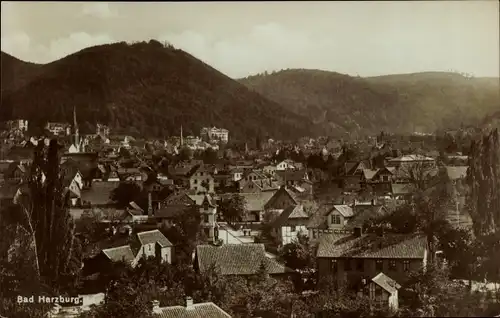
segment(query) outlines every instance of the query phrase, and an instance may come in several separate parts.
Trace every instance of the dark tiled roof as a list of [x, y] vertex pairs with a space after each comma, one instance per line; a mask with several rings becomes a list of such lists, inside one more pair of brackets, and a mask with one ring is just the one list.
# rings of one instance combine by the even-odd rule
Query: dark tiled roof
[[162, 208], [154, 212], [154, 216], [155, 218], [164, 219], [170, 219], [174, 218], [179, 215], [186, 210], [186, 205], [169, 205], [167, 206]]
[[287, 272], [285, 266], [270, 258], [266, 257], [265, 252], [264, 244], [249, 243], [247, 244], [225, 244], [221, 246], [205, 245], [198, 245], [196, 249], [198, 264], [200, 271], [204, 271], [208, 269], [214, 264], [221, 269], [221, 275], [251, 275], [257, 273], [262, 263], [266, 264], [269, 274], [279, 274]]
[[290, 181], [300, 181], [305, 179], [306, 175], [307, 175], [305, 170], [287, 170], [283, 171], [276, 171], [277, 176], [283, 180]]
[[112, 261], [116, 262], [120, 261], [131, 262], [135, 259], [134, 253], [129, 245], [126, 245], [118, 247], [105, 249], [102, 250], [103, 254], [107, 257]]
[[341, 258], [344, 257], [367, 258], [399, 258], [422, 259], [424, 256], [426, 248], [426, 241], [424, 237], [415, 234], [411, 235], [385, 234], [384, 236], [380, 236], [373, 234], [367, 234], [357, 237], [351, 234], [326, 234], [321, 237], [318, 248], [317, 257]]
[[172, 205], [187, 205], [196, 204], [196, 202], [189, 196], [188, 191], [178, 191], [180, 192], [173, 193], [166, 198], [166, 199], [162, 201], [162, 205], [167, 205], [165, 206]]
[[189, 309], [183, 306], [177, 306], [165, 307], [160, 309], [161, 313], [156, 313], [155, 316], [159, 318], [231, 318], [231, 316], [224, 311], [219, 307], [213, 303], [209, 302], [207, 303], [202, 303], [190, 305]]
[[111, 193], [114, 189], [118, 187], [119, 183], [118, 181], [94, 181], [90, 189], [82, 190], [81, 193], [81, 197], [82, 201], [89, 201], [93, 205], [103, 205], [108, 204], [112, 202], [110, 198]]
[[363, 226], [364, 222], [376, 217], [383, 215], [387, 213], [387, 209], [382, 205], [355, 205], [353, 209], [354, 211], [354, 215], [349, 221], [346, 226], [347, 228], [351, 229], [358, 226]]
[[174, 246], [173, 245], [159, 230], [150, 230], [152, 231], [148, 231], [137, 233], [137, 237], [139, 241], [142, 245], [153, 243], [157, 243], [162, 247]]

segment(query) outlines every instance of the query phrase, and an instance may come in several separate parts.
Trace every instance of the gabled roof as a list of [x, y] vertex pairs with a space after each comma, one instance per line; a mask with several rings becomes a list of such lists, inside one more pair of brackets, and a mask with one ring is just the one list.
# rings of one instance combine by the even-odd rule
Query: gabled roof
[[250, 181], [253, 185], [262, 191], [270, 191], [279, 189], [280, 185], [275, 181], [273, 181], [269, 182], [268, 180], [259, 179], [261, 180], [254, 180]]
[[188, 191], [182, 190], [181, 191], [175, 192], [171, 194], [166, 198], [162, 201], [162, 205], [190, 205], [198, 203], [188, 194]]
[[273, 201], [281, 195], [286, 195], [292, 200], [293, 204], [294, 205], [298, 205], [300, 202], [294, 193], [285, 186], [282, 186], [278, 191], [274, 193], [274, 194], [265, 205], [266, 208], [273, 203]]
[[291, 206], [285, 209], [278, 217], [273, 223], [273, 227], [278, 227], [282, 226], [286, 224], [288, 220], [293, 219], [302, 219], [306, 220], [310, 217], [305, 213], [304, 208], [302, 205], [297, 205], [295, 206]]
[[153, 243], [157, 243], [162, 247], [166, 247], [173, 246], [173, 245], [158, 229], [154, 230], [141, 232], [136, 234], [138, 239], [142, 246], [143, 245]]
[[[247, 193], [239, 193], [238, 195], [242, 196], [245, 200], [245, 206], [247, 210], [251, 212], [254, 211], [265, 211], [265, 206], [272, 197], [274, 196], [275, 192], [271, 191], [265, 191], [267, 192]], [[225, 194], [220, 196], [222, 198], [231, 197], [233, 194]]]
[[397, 290], [401, 288], [401, 285], [400, 285], [394, 280], [383, 273], [382, 272], [378, 274], [378, 275], [371, 279], [374, 283], [378, 285], [389, 293], [392, 294], [396, 292]]
[[382, 258], [405, 259], [424, 259], [426, 248], [426, 241], [424, 236], [414, 234], [410, 235], [390, 234], [386, 234], [382, 237], [375, 234], [367, 234], [357, 237], [351, 234], [325, 234], [320, 239], [317, 252], [317, 257], [338, 258], [342, 258], [346, 257], [353, 258]]
[[412, 154], [410, 155], [405, 155], [395, 158], [389, 160], [389, 162], [404, 162], [423, 161], [435, 161], [435, 159], [421, 155], [417, 154]]
[[307, 225], [307, 228], [311, 228], [315, 229], [319, 228], [323, 229], [326, 228], [326, 218], [331, 212], [334, 208], [335, 205], [330, 203], [331, 204], [323, 204], [318, 207], [311, 216]]
[[367, 180], [371, 180], [377, 173], [380, 170], [378, 169], [373, 170], [371, 169], [362, 169], [364, 177]]
[[212, 202], [212, 199], [210, 195], [206, 194], [205, 194], [203, 198], [202, 204], [201, 205], [209, 204], [207, 205], [214, 208], [217, 206]]
[[201, 272], [205, 271], [215, 264], [220, 270], [222, 275], [252, 275], [257, 273], [262, 263], [266, 265], [269, 274], [281, 274], [288, 271], [285, 266], [272, 259], [268, 258], [265, 254], [264, 244], [249, 243], [247, 244], [223, 244], [222, 246], [204, 245], [198, 245], [196, 248], [196, 255], [198, 267]]
[[172, 306], [168, 307], [160, 308], [159, 312], [154, 314], [155, 317], [162, 318], [230, 318], [232, 317], [219, 307], [211, 302], [205, 303], [191, 304], [189, 308], [182, 306]]
[[338, 211], [343, 217], [348, 218], [353, 216], [354, 214], [353, 208], [347, 205], [343, 204], [344, 205], [335, 205], [333, 206], [334, 210]]
[[109, 259], [115, 262], [122, 261], [130, 263], [135, 259], [135, 257], [130, 245], [126, 245], [122, 246], [112, 248], [104, 249], [103, 248], [102, 253]]

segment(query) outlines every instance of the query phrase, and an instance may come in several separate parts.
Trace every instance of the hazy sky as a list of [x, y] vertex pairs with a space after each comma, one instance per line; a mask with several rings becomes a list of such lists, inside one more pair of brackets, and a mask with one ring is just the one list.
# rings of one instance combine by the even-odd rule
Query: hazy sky
[[313, 68], [363, 76], [426, 71], [443, 71], [452, 70], [470, 73], [476, 76], [499, 76], [499, 2], [494, 1], [393, 2], [220, 2], [123, 3], [89, 2], [59, 3], [1, 2], [1, 50], [24, 60], [43, 63], [55, 60], [89, 46], [119, 41], [133, 41], [155, 39], [167, 41], [184, 50], [232, 77], [242, 77], [260, 72], [291, 68]]

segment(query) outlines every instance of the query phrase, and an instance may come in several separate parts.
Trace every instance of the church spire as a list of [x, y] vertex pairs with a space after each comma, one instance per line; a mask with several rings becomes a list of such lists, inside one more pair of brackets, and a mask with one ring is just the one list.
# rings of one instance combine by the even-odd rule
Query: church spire
[[78, 153], [80, 150], [80, 141], [79, 130], [77, 122], [76, 109], [75, 105], [73, 108], [73, 125], [75, 137], [75, 146], [78, 150]]

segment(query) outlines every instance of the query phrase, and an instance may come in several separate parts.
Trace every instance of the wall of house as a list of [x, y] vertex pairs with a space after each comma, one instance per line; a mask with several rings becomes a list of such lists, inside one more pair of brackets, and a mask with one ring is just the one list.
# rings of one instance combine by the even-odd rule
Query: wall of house
[[[346, 223], [346, 219], [336, 210], [333, 210], [327, 217], [327, 223], [329, 228], [331, 229], [338, 230], [343, 229]], [[340, 218], [340, 224], [336, 224], [332, 223], [332, 216], [334, 215], [338, 215]]]
[[290, 243], [296, 239], [299, 233], [307, 234], [307, 229], [305, 225], [301, 224], [296, 224], [298, 225], [290, 225], [282, 226], [280, 229], [279, 234], [283, 245], [289, 244]]
[[390, 297], [391, 297], [391, 294], [373, 282], [370, 282], [368, 287], [369, 293], [369, 298], [373, 305], [379, 305], [388, 306]]
[[166, 262], [170, 264], [172, 263], [172, 248], [170, 247], [161, 247], [160, 250], [160, 255], [162, 262]]
[[[424, 264], [424, 257], [421, 259], [394, 259], [395, 263], [395, 268], [390, 268], [390, 259], [380, 259], [382, 262], [382, 270], [377, 270], [376, 267], [377, 259], [363, 259], [363, 265], [362, 269], [357, 269], [357, 259], [337, 259], [337, 269], [336, 274], [333, 270], [333, 258], [318, 258], [318, 272], [320, 277], [326, 277], [333, 274], [337, 281], [341, 282], [346, 280], [350, 275], [355, 276], [364, 276], [368, 279], [371, 279], [381, 272], [385, 274], [400, 283], [404, 282], [410, 272], [419, 270]], [[408, 271], [404, 271], [404, 261], [408, 261], [409, 267]], [[349, 262], [351, 266], [351, 270], [346, 270], [346, 262]]]
[[390, 309], [397, 311], [399, 307], [399, 300], [398, 291], [396, 291], [391, 295], [390, 295], [388, 300]]

